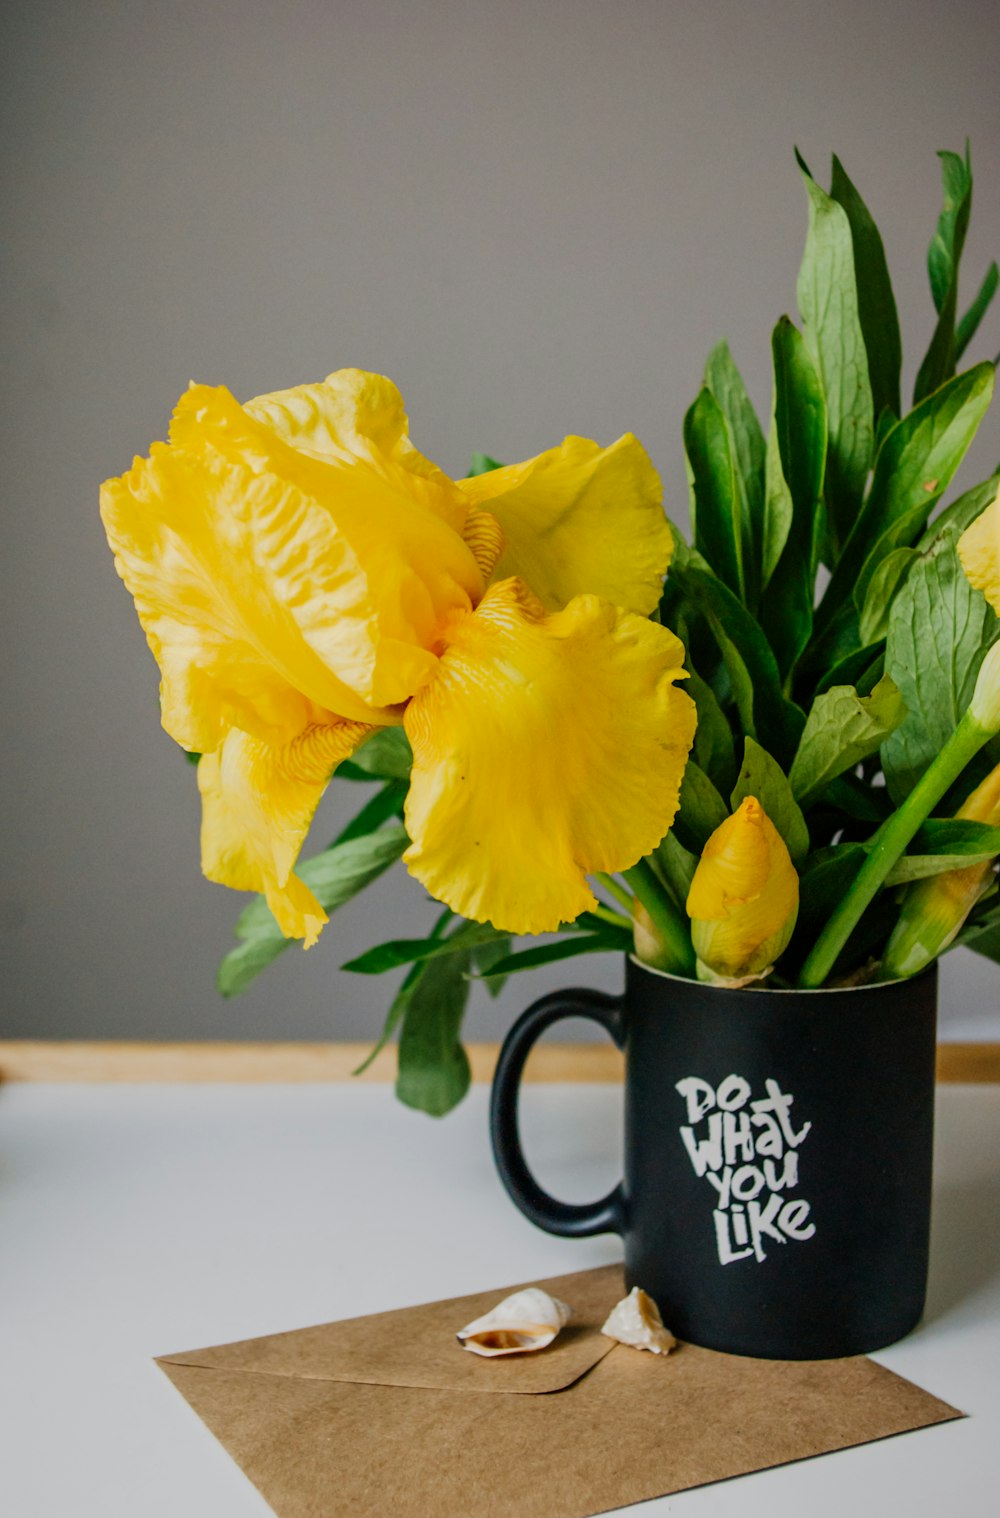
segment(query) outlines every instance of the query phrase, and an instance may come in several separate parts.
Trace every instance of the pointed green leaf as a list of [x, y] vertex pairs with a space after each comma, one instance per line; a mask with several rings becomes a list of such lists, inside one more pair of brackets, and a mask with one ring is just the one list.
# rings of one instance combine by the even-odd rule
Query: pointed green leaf
[[811, 804], [830, 782], [878, 750], [888, 735], [898, 727], [905, 714], [905, 706], [897, 686], [886, 675], [868, 698], [859, 697], [856, 690], [848, 686], [833, 687], [815, 700], [806, 720], [806, 725], [789, 777], [794, 794], [803, 808]]
[[1000, 855], [1000, 828], [985, 823], [960, 819], [930, 819], [925, 822], [912, 841], [906, 854], [899, 859], [884, 883], [888, 887], [906, 883], [949, 871], [987, 863]]
[[972, 589], [955, 552], [960, 529], [954, 525], [944, 529], [914, 564], [890, 611], [885, 668], [898, 686], [907, 707], [907, 717], [882, 748], [882, 760], [889, 789], [897, 804], [903, 800], [951, 735], [969, 704], [983, 657], [997, 630], [997, 619], [980, 592]]
[[820, 695], [836, 685], [853, 685], [860, 695], [869, 695], [884, 672], [884, 640], [855, 650], [831, 668], [817, 684], [815, 695]]
[[912, 545], [922, 532], [929, 514], [948, 486], [968, 448], [989, 405], [994, 386], [994, 365], [985, 362], [954, 378], [903, 418], [886, 438], [877, 459], [870, 493], [833, 575], [816, 616], [817, 633], [821, 635], [847, 597], [866, 595], [869, 581], [885, 557], [897, 547]]
[[678, 906], [684, 908], [698, 861], [698, 856], [684, 847], [677, 837], [676, 832], [673, 828], [658, 845], [653, 858], [671, 891]]
[[467, 923], [461, 933], [443, 938], [398, 939], [389, 941], [371, 948], [340, 966], [343, 970], [364, 975], [382, 974], [419, 961], [463, 951], [473, 945], [506, 940], [508, 935], [488, 924]]
[[742, 557], [749, 604], [756, 605], [760, 582], [764, 517], [764, 489], [765, 445], [763, 433], [741, 376], [726, 342], [722, 341], [709, 353], [703, 383], [716, 400], [728, 427], [739, 497], [742, 528]]
[[503, 467], [503, 465], [485, 453], [477, 452], [472, 455], [467, 477], [476, 477]]
[[443, 1116], [462, 1100], [472, 1080], [468, 1058], [459, 1038], [470, 989], [471, 949], [460, 952], [426, 961], [405, 996], [399, 1045], [396, 1096], [406, 1105], [434, 1116]]
[[746, 796], [754, 796], [760, 803], [772, 823], [783, 839], [795, 864], [800, 866], [809, 850], [808, 829], [787, 777], [772, 756], [751, 738], [747, 737], [741, 770], [731, 797], [731, 806], [734, 813]]
[[696, 762], [721, 790], [731, 788], [736, 768], [732, 730], [711, 687], [689, 668], [689, 678], [685, 683], [684, 689], [695, 701], [698, 717], [693, 753]]
[[885, 639], [887, 635], [890, 608], [893, 600], [903, 583], [913, 563], [919, 556], [914, 548], [898, 548], [888, 554], [875, 571], [867, 586], [867, 590], [860, 607], [859, 624], [859, 634], [863, 646], [875, 644]]
[[[784, 534], [780, 556], [771, 573], [761, 609], [761, 621], [783, 676], [791, 673], [811, 636], [827, 439], [826, 409], [820, 377], [801, 335], [787, 318], [781, 319], [773, 333], [774, 402], [767, 460], [767, 518], [765, 522], [765, 568], [769, 565], [774, 546]], [[785, 528], [784, 519], [790, 508], [790, 517]], [[781, 492], [779, 481], [784, 483], [786, 495]]]
[[852, 238], [860, 324], [864, 338], [875, 415], [880, 416], [887, 407], [897, 418], [901, 411], [900, 396], [901, 340], [898, 316], [882, 240], [871, 214], [838, 158], [833, 156], [831, 195], [843, 208], [849, 221]]
[[488, 977], [507, 976], [580, 955], [598, 952], [631, 952], [633, 946], [631, 933], [625, 929], [616, 930], [609, 925], [600, 933], [582, 934], [511, 954], [495, 962], [488, 972]]
[[819, 371], [826, 400], [828, 437], [825, 496], [836, 541], [842, 545], [853, 526], [873, 456], [874, 412], [866, 349], [861, 325], [851, 229], [846, 210], [817, 185], [799, 159], [809, 200], [809, 228], [797, 288], [805, 339]]
[[994, 260], [990, 265], [976, 296], [957, 326], [955, 341], [955, 360], [956, 364], [960, 361], [969, 343], [974, 336], [1000, 284], [1000, 270]]
[[372, 780], [409, 779], [412, 762], [412, 752], [403, 727], [386, 727], [378, 730], [365, 740], [349, 759], [341, 762], [336, 771], [337, 777], [359, 780]]
[[721, 409], [709, 390], [703, 388], [684, 419], [684, 442], [691, 495], [691, 512], [695, 546], [720, 578], [741, 600], [745, 600], [743, 552], [743, 526], [740, 501], [728, 429]]
[[936, 230], [928, 251], [928, 272], [938, 320], [927, 352], [918, 372], [914, 392], [915, 403], [930, 395], [954, 374], [956, 359], [956, 325], [959, 267], [971, 213], [972, 191], [972, 175], [967, 144], [965, 160], [951, 152], [938, 153], [942, 164], [943, 206]]
[[[420, 961], [411, 966], [388, 1010], [381, 1034], [364, 1060], [352, 1073], [355, 1077], [361, 1075], [368, 1069], [390, 1040], [408, 1004], [409, 994], [423, 973], [424, 967]], [[454, 915], [450, 908], [445, 908], [438, 916], [428, 937], [429, 941], [440, 940]]]
[[333, 841], [331, 848], [355, 838], [365, 836], [375, 831], [393, 816], [401, 816], [408, 788], [408, 781], [397, 780], [388, 782], [371, 798], [357, 815], [347, 824]]
[[1000, 471], [978, 485], [971, 488], [944, 510], [928, 527], [916, 546], [923, 553], [946, 529], [955, 528], [961, 534], [992, 503], [1000, 489]]
[[680, 790], [680, 803], [675, 824], [686, 837], [696, 853], [700, 854], [708, 839], [715, 830], [729, 815], [729, 811], [721, 795], [706, 775], [694, 761], [689, 759], [685, 767]]

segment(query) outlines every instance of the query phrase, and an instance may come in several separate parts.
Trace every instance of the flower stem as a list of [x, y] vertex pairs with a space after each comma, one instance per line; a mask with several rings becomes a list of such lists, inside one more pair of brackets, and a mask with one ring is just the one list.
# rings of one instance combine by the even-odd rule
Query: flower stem
[[995, 733], [967, 711], [942, 749], [898, 809], [882, 825], [874, 839], [868, 856], [855, 879], [817, 939], [802, 969], [798, 986], [804, 989], [819, 988], [827, 978], [854, 928], [917, 831], [936, 805], [975, 755]]
[[605, 873], [597, 873], [594, 878], [602, 884], [609, 894], [613, 896], [625, 910], [631, 918], [634, 906], [634, 898], [612, 875]]
[[631, 916], [627, 917], [600, 902], [596, 907], [590, 908], [590, 914], [617, 927], [632, 929], [632, 923]]
[[633, 867], [622, 872], [645, 911], [659, 941], [660, 953], [655, 967], [680, 975], [693, 976], [695, 971], [695, 956], [688, 926], [661, 885], [647, 860], [642, 859]]

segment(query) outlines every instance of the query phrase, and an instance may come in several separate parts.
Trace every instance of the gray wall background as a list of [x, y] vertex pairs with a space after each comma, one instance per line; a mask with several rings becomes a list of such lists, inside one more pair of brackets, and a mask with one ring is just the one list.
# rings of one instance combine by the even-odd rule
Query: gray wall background
[[[5, 270], [4, 545], [3, 1031], [9, 1036], [136, 1038], [366, 1038], [378, 1028], [391, 986], [341, 974], [337, 965], [378, 938], [419, 933], [430, 917], [420, 889], [400, 870], [342, 912], [308, 956], [293, 948], [243, 1000], [222, 1003], [212, 981], [242, 899], [200, 879], [195, 775], [158, 725], [155, 670], [97, 520], [97, 485], [164, 433], [171, 406], [190, 378], [228, 385], [241, 399], [353, 364], [389, 373], [405, 393], [417, 446], [457, 474], [475, 447], [516, 461], [575, 431], [609, 441], [628, 428], [641, 435], [663, 475], [669, 511], [687, 518], [680, 429], [710, 344], [727, 335], [761, 412], [769, 407], [769, 331], [791, 309], [806, 215], [792, 144], [824, 175], [836, 150], [880, 219], [894, 277], [911, 377], [932, 325], [923, 259], [939, 206], [938, 150], [972, 138], [977, 185], [965, 298], [1000, 245], [997, 12], [989, 0], [739, 4], [585, 0], [338, 0], [276, 4], [258, 0], [9, 0], [2, 13]], [[944, 1018], [952, 1036], [1000, 1036], [1000, 975], [965, 951], [946, 961]], [[613, 986], [619, 967], [593, 960], [510, 985], [498, 1006], [475, 991], [468, 1032], [495, 1038], [529, 997], [573, 977]], [[1000, 457], [1000, 408], [995, 407], [961, 476], [970, 484]], [[330, 836], [358, 791], [333, 786], [314, 837]], [[1000, 347], [996, 313], [970, 359]]]

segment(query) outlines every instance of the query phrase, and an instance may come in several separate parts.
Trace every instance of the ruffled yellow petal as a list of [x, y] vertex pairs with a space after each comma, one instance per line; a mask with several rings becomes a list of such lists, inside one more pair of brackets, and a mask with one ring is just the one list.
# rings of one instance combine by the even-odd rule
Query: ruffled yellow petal
[[628, 868], [658, 844], [675, 816], [682, 773], [696, 725], [694, 702], [673, 684], [684, 677], [682, 645], [670, 631], [592, 596], [576, 597], [564, 611], [550, 616], [518, 579], [492, 586], [476, 612], [454, 620], [437, 676], [408, 705], [404, 723], [415, 754], [405, 822], [413, 843], [403, 860], [431, 894], [465, 916], [516, 933], [550, 931], [595, 904], [585, 875]]
[[645, 616], [657, 606], [672, 551], [672, 535], [662, 509], [662, 489], [659, 477], [641, 444], [629, 433], [606, 449], [584, 438], [567, 437], [560, 446], [524, 463], [508, 466], [457, 482], [469, 503], [487, 508], [498, 520], [507, 543], [496, 569], [497, 578], [514, 575], [524, 579], [547, 608], [556, 611], [578, 594], [595, 594]]
[[283, 540], [289, 554], [269, 587], [271, 594], [288, 601], [308, 643], [355, 693], [374, 706], [384, 707], [406, 700], [434, 671], [440, 625], [453, 613], [470, 608], [482, 593], [483, 579], [473, 555], [454, 525], [426, 505], [438, 486], [385, 458], [354, 456], [325, 460], [293, 447], [237, 403], [225, 388], [193, 387], [177, 406], [171, 430], [172, 442], [224, 478], [237, 473], [243, 494], [254, 486], [270, 495], [276, 488], [310, 507], [309, 525], [291, 523]]
[[203, 872], [208, 879], [241, 890], [263, 893], [285, 937], [303, 937], [307, 948], [313, 944], [328, 916], [310, 890], [292, 871], [317, 806], [336, 765], [351, 752], [372, 729], [355, 721], [311, 726], [281, 748], [272, 747], [243, 732], [232, 729], [217, 752], [203, 755], [197, 769], [203, 807], [201, 840]]
[[966, 529], [958, 543], [958, 553], [967, 578], [975, 588], [981, 590], [995, 611], [1000, 615], [1000, 489], [990, 506]]
[[714, 831], [705, 846], [693, 878], [687, 900], [687, 912], [692, 921], [692, 936], [702, 978], [737, 980], [756, 977], [771, 968], [790, 940], [797, 916], [799, 897], [798, 878], [785, 843], [755, 796], [746, 797], [735, 812]]

